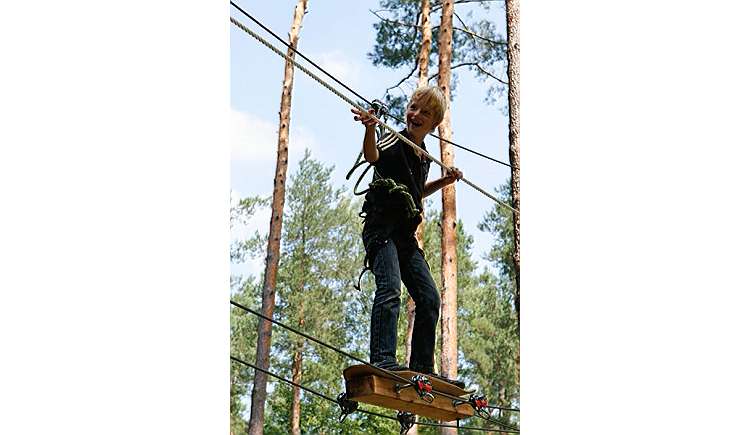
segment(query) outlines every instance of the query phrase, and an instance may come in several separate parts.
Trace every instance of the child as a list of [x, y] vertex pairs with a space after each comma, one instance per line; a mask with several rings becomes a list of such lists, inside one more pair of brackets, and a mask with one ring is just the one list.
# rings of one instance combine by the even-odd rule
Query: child
[[[354, 120], [359, 121], [365, 126], [363, 149], [365, 159], [373, 164], [375, 172], [363, 206], [364, 223], [363, 236], [367, 262], [375, 277], [376, 288], [371, 317], [370, 348], [370, 363], [384, 369], [396, 371], [409, 369], [445, 380], [464, 388], [463, 382], [444, 378], [434, 373], [435, 336], [440, 307], [440, 297], [423, 253], [416, 241], [415, 232], [421, 220], [423, 198], [462, 178], [461, 170], [452, 167], [442, 178], [426, 183], [430, 160], [417, 154], [415, 150], [392, 133], [386, 134], [376, 145], [374, 111], [366, 113], [353, 108]], [[425, 150], [424, 137], [438, 126], [443, 118], [446, 105], [445, 98], [439, 87], [419, 87], [412, 96], [406, 111], [407, 128], [400, 133]], [[397, 324], [400, 308], [400, 286], [402, 280], [416, 305], [411, 356], [408, 368], [396, 362]]]

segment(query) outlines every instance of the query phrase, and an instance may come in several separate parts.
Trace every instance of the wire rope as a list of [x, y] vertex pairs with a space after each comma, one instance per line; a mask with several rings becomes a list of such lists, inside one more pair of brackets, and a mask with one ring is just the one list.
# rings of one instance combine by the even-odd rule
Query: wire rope
[[[327, 76], [359, 98], [372, 106], [373, 102], [358, 93], [329, 73], [290, 44], [254, 17], [247, 12], [234, 2], [230, 0], [230, 4], [276, 39], [293, 51]], [[429, 135], [440, 140], [451, 144], [461, 149], [465, 150], [513, 169], [512, 165], [481, 153], [470, 148], [463, 146], [434, 134], [429, 132]], [[386, 111], [387, 115], [402, 124], [406, 123], [397, 117]]]
[[[288, 55], [282, 52], [259, 35], [254, 32], [235, 19], [234, 17], [230, 17], [231, 22], [270, 49], [304, 72], [320, 84], [340, 98], [363, 113], [367, 113], [367, 110], [326, 83], [305, 67], [301, 65]], [[374, 120], [388, 130], [405, 143], [413, 148], [417, 154], [428, 158], [446, 170], [450, 170], [449, 167], [425, 151], [415, 144], [409, 139], [379, 119], [373, 117]], [[497, 203], [518, 214], [517, 209], [493, 196], [480, 187], [464, 177], [462, 180], [467, 184]]]
[[[269, 375], [277, 379], [302, 389], [332, 403], [339, 404], [336, 400], [323, 394], [276, 374], [234, 356], [230, 355], [230, 359], [235, 362], [242, 364]], [[456, 426], [436, 423], [416, 421], [415, 424], [442, 427], [458, 427], [459, 429], [470, 430], [479, 430], [492, 432], [509, 433], [521, 433], [515, 429], [511, 430], [505, 430], [463, 426]], [[360, 412], [379, 417], [386, 418], [391, 420], [398, 421], [397, 418], [361, 409], [357, 409], [356, 412]]]
[[[329, 349], [362, 363], [391, 378], [408, 384], [414, 386], [414, 382], [395, 373], [373, 365], [366, 361], [349, 353], [324, 342], [310, 335], [268, 317], [259, 312], [230, 299], [230, 304], [239, 308], [274, 324], [304, 337]], [[463, 403], [472, 404], [472, 402], [462, 397], [449, 394], [439, 391], [433, 389], [432, 393]], [[476, 416], [492, 423], [505, 426], [505, 424], [477, 413]]]

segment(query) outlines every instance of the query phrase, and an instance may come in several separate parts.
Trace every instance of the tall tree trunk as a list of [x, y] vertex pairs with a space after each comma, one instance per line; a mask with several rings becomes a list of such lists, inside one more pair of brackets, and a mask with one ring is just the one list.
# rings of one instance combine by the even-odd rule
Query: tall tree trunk
[[[290, 415], [290, 430], [291, 435], [301, 435], [300, 423], [301, 415], [301, 405], [300, 403], [301, 389], [293, 384], [292, 389], [292, 397]], [[293, 356], [292, 373], [292, 381], [297, 384], [301, 385], [302, 375], [302, 356], [304, 343], [299, 337], [295, 344], [295, 348]], [[307, 279], [305, 271], [309, 270], [307, 263], [307, 255], [305, 254], [306, 244], [306, 228], [303, 224], [301, 235], [302, 257], [301, 265], [302, 277], [298, 290], [299, 294], [303, 294], [304, 290], [304, 284]], [[305, 318], [304, 299], [300, 302], [299, 313], [299, 319], [298, 326], [300, 330], [304, 329]], [[302, 215], [304, 220], [306, 208], [304, 206]]]
[[[272, 318], [275, 302], [275, 291], [279, 260], [279, 256], [288, 154], [288, 142], [294, 67], [292, 63], [287, 60], [285, 69], [279, 116], [280, 120], [279, 126], [277, 160], [272, 201], [272, 212], [267, 249], [266, 264], [263, 284], [261, 313], [267, 317]], [[248, 435], [262, 435], [264, 420], [264, 408], [266, 397], [267, 375], [257, 369], [254, 377], [251, 404], [251, 410]], [[264, 369], [268, 369], [271, 340], [271, 322], [259, 320], [256, 356], [256, 365]], [[299, 0], [295, 8], [293, 21], [289, 36], [290, 45], [296, 48], [303, 16], [306, 10], [307, 0]], [[289, 48], [287, 53], [290, 57], [294, 57], [294, 52]]]
[[[457, 278], [456, 255], [456, 220], [455, 185], [452, 184], [442, 189], [442, 224], [441, 251], [442, 255], [441, 280], [441, 330], [442, 336], [441, 369], [442, 375], [453, 378], [457, 377]], [[444, 118], [439, 128], [440, 137], [451, 141], [452, 135], [450, 113], [450, 89], [452, 50], [452, 20], [454, 9], [453, 0], [443, 0], [440, 29], [439, 48], [438, 84], [445, 95], [447, 106]], [[453, 166], [454, 159], [452, 145], [444, 141], [440, 141], [441, 161], [447, 166]], [[440, 433], [444, 435], [450, 435], [457, 434], [457, 429], [443, 427]]]
[[[420, 51], [418, 55], [419, 76], [418, 77], [418, 87], [426, 86], [428, 82], [428, 76], [429, 56], [431, 49], [431, 36], [430, 9], [430, 4], [429, 0], [422, 0], [421, 11], [421, 25], [422, 41]], [[415, 303], [409, 295], [407, 298], [407, 327], [405, 344], [406, 348], [406, 361], [409, 361], [411, 354], [411, 338], [413, 333], [415, 310]], [[422, 216], [422, 221], [419, 225], [416, 231], [416, 238], [420, 249], [424, 247], [423, 235], [425, 222], [424, 221], [425, 215], [423, 211]], [[417, 425], [412, 427], [416, 429]]]
[[[300, 388], [296, 386], [293, 386], [292, 394], [291, 415], [291, 435], [300, 435], [301, 431], [300, 427], [301, 411], [300, 397], [301, 393]], [[298, 384], [301, 384], [302, 376], [302, 359], [303, 343], [301, 340], [297, 342], [295, 351], [293, 356], [292, 375], [292, 381]], [[304, 318], [301, 318], [299, 324], [301, 330], [304, 325]]]
[[431, 32], [430, 11], [430, 0], [422, 0], [421, 7], [421, 28], [422, 40], [418, 59], [419, 65], [418, 86], [426, 86], [428, 82], [428, 77], [429, 57], [431, 50], [432, 36]]
[[[520, 96], [519, 92], [520, 68], [520, 41], [518, 28], [519, 24], [519, 0], [506, 0], [507, 35], [508, 83], [509, 133], [509, 151], [510, 163], [513, 167], [511, 171], [511, 197], [512, 205], [515, 209], [520, 211], [520, 119]], [[513, 216], [514, 232], [514, 244], [513, 259], [515, 271], [515, 292], [514, 299], [519, 331], [520, 329], [520, 213], [514, 212]]]
[[[431, 51], [432, 37], [431, 31], [430, 10], [431, 5], [429, 0], [422, 0], [421, 7], [421, 30], [422, 40], [418, 60], [419, 71], [418, 82], [419, 87], [426, 86], [428, 82], [429, 56]], [[407, 364], [410, 359], [412, 347], [411, 346], [411, 340], [413, 333], [416, 305], [410, 295], [407, 299], [407, 320], [406, 343], [406, 358]], [[424, 246], [424, 238], [425, 214], [423, 211], [422, 216], [423, 220], [418, 227], [416, 233], [417, 242], [422, 249]], [[414, 424], [409, 430], [406, 435], [417, 435], [419, 426]]]

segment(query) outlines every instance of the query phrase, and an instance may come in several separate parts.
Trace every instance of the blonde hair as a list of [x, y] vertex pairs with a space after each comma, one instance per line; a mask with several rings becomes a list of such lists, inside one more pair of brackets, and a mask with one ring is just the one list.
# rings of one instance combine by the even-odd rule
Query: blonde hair
[[444, 95], [440, 88], [436, 86], [424, 86], [416, 89], [410, 98], [409, 105], [413, 102], [419, 103], [421, 105], [434, 113], [435, 127], [442, 122], [446, 109], [446, 100]]

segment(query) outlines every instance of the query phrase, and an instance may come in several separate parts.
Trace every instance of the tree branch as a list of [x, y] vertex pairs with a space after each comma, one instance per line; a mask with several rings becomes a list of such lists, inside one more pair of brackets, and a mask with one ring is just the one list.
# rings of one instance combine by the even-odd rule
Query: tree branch
[[483, 66], [478, 63], [475, 63], [474, 67], [475, 66], [482, 72], [492, 78], [503, 84], [508, 85], [508, 82], [502, 80], [486, 70], [485, 70]]
[[421, 28], [417, 25], [410, 24], [392, 20], [385, 18], [379, 15], [376, 11], [370, 10], [370, 12], [383, 21], [389, 23], [407, 27], [413, 27], [418, 29]]
[[473, 32], [469, 30], [467, 26], [464, 22], [458, 15], [458, 14], [454, 12], [454, 16], [456, 16], [463, 26], [463, 28], [459, 28], [455, 27], [452, 29], [461, 31], [468, 34], [473, 38], [475, 43], [477, 38], [485, 41], [489, 43], [494, 45], [498, 45], [503, 46], [508, 44], [504, 41], [496, 41], [483, 36]]
[[416, 70], [418, 66], [418, 62], [416, 62], [414, 66], [407, 76], [400, 80], [397, 84], [386, 89], [385, 94], [387, 94], [390, 90], [398, 87], [401, 91], [400, 86], [400, 85], [412, 76]]
[[[456, 65], [452, 65], [450, 69], [452, 70], [460, 67], [467, 66], [473, 66], [485, 74], [499, 82], [507, 85], [508, 83], [504, 81], [492, 74], [486, 70], [477, 62], [464, 62]], [[428, 81], [434, 80], [439, 74], [437, 73], [429, 77]]]
[[[500, 2], [500, 1], [504, 2], [506, 0], [456, 0], [453, 5], [457, 4], [470, 3], [475, 3], [496, 2]], [[431, 12], [433, 12], [437, 10], [442, 8], [442, 2], [436, 2], [436, 4], [432, 7]]]
[[476, 3], [495, 2], [503, 2], [506, 0], [458, 0], [454, 1], [454, 4], [469, 3]]
[[468, 30], [468, 26], [466, 24], [458, 14], [458, 13], [454, 11], [454, 15], [459, 21], [462, 25], [465, 30]]
[[[496, 41], [475, 33], [467, 29], [457, 28], [459, 27], [453, 27], [453, 30], [456, 30], [464, 32], [472, 36], [473, 37], [481, 39], [489, 43], [496, 45], [507, 45], [507, 43], [503, 41]], [[417, 29], [421, 29], [421, 27], [417, 25], [402, 22], [388, 19], [381, 16], [375, 11], [370, 10], [370, 12], [376, 16], [381, 20], [388, 23], [400, 25], [400, 26], [411, 27]], [[430, 29], [434, 30], [441, 26], [434, 26]]]
[[[409, 74], [402, 79], [394, 86], [387, 88], [384, 94], [386, 96], [391, 89], [398, 88], [402, 93], [406, 94], [400, 87], [401, 84], [412, 76], [417, 69], [419, 65], [419, 59], [417, 56], [413, 67]], [[422, 14], [420, 10], [416, 16], [416, 22], [414, 26], [417, 30], [422, 28], [418, 24]], [[414, 36], [413, 41], [415, 44], [419, 33], [415, 29]]]

